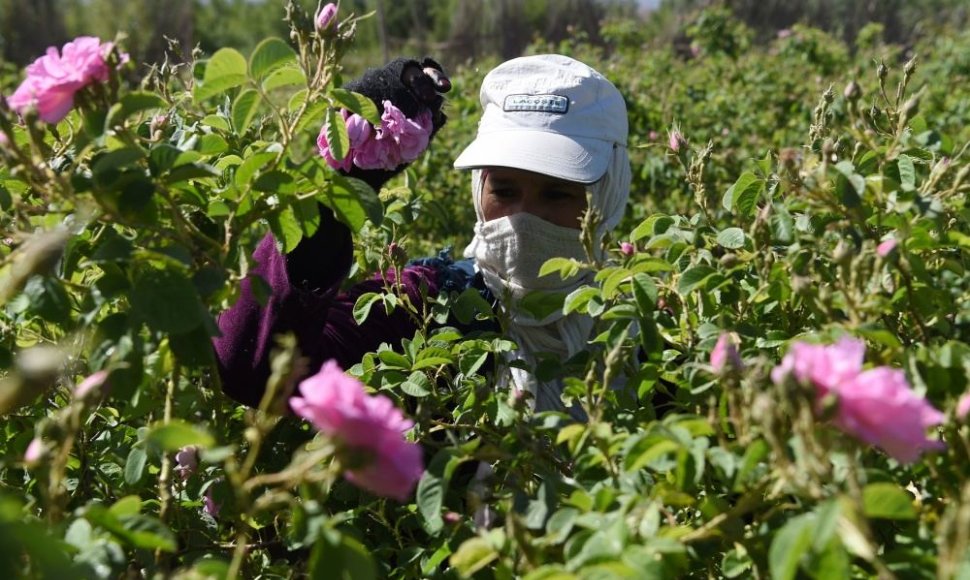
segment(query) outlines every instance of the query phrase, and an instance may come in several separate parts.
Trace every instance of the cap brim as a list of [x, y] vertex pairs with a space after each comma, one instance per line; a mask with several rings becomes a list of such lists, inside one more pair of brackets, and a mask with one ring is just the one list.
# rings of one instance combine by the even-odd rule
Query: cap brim
[[454, 163], [456, 169], [475, 169], [487, 167], [505, 167], [543, 174], [570, 181], [589, 184], [598, 181], [606, 172], [612, 152], [612, 143], [597, 139], [578, 139], [566, 137], [560, 134], [541, 131], [514, 130], [510, 131], [497, 131], [481, 134], [461, 153]]

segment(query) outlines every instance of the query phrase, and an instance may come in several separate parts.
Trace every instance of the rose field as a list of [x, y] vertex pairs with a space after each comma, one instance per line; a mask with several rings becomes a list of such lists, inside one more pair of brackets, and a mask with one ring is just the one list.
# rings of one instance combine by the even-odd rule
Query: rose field
[[[4, 578], [899, 578], [970, 578], [970, 31], [934, 30], [903, 46], [886, 42], [876, 23], [861, 29], [853, 42], [798, 24], [763, 43], [721, 7], [702, 10], [683, 26], [689, 49], [648, 45], [621, 22], [603, 26], [610, 50], [583, 40], [532, 44], [527, 51], [569, 54], [602, 71], [626, 97], [634, 182], [625, 218], [601, 253], [590, 250], [588, 261], [550, 259], [542, 271], [561, 278], [592, 268], [595, 281], [567, 295], [532, 294], [525, 301], [538, 318], [556, 310], [590, 314], [596, 327], [586, 351], [568, 360], [540, 359], [534, 375], [564, 380], [564, 398], [583, 406], [588, 423], [557, 412], [534, 413], [525, 397], [493, 387], [515, 345], [500, 332], [460, 333], [454, 325], [496, 316], [475, 289], [410, 299], [394, 283], [394, 273], [411, 260], [446, 251], [459, 258], [476, 222], [468, 175], [451, 164], [476, 133], [481, 76], [499, 61], [492, 57], [448, 69], [447, 122], [411, 165], [379, 191], [332, 168], [350, 162], [346, 117], [376, 128], [393, 122], [365, 97], [343, 88], [364, 16], [332, 5], [313, 14], [292, 3], [283, 10], [291, 33], [244, 50], [190, 51], [149, 68], [126, 53], [125, 39], [80, 37], [50, 50], [24, 69], [0, 68], [0, 571]], [[244, 279], [264, 301], [268, 285], [252, 273], [255, 244], [269, 231], [286, 253], [320, 228], [320, 203], [354, 232], [353, 281], [383, 273], [384, 289], [362, 295], [353, 310], [358, 323], [381, 310], [406, 309], [421, 329], [401, 344], [385, 344], [351, 368], [307, 369], [293, 335], [280, 334], [264, 398], [253, 408], [223, 394], [212, 346], [217, 316], [237, 300]], [[624, 390], [609, 387], [621, 374], [629, 377]]]

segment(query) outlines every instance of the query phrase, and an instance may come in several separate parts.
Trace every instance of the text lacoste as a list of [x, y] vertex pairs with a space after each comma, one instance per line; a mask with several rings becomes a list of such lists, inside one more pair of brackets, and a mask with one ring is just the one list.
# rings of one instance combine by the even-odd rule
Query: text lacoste
[[509, 95], [504, 99], [503, 110], [507, 112], [524, 111], [553, 113], [558, 114], [564, 114], [568, 111], [569, 103], [569, 99], [563, 96], [557, 95]]

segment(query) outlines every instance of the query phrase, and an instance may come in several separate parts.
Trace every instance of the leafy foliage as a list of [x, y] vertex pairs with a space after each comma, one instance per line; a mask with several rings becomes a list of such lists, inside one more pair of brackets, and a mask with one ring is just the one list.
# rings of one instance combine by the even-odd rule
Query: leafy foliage
[[[0, 570], [32, 577], [116, 577], [128, 571], [179, 576], [512, 577], [952, 577], [969, 572], [970, 426], [952, 411], [970, 385], [970, 211], [967, 207], [969, 35], [930, 38], [904, 65], [901, 47], [876, 45], [855, 53], [817, 31], [802, 27], [767, 48], [739, 51], [744, 29], [717, 11], [695, 25], [740, 36], [710, 42], [690, 61], [668, 51], [619, 50], [608, 57], [577, 41], [555, 46], [604, 70], [628, 98], [635, 174], [631, 207], [592, 283], [565, 298], [563, 309], [590, 314], [598, 326], [589, 350], [569, 361], [543, 361], [535, 372], [564, 376], [566, 395], [586, 408], [591, 421], [578, 425], [555, 413], [532, 414], [525, 400], [492, 388], [512, 343], [500, 335], [464, 336], [447, 325], [450, 315], [465, 322], [491, 313], [477, 294], [441, 295], [415, 305], [393, 288], [362, 296], [353, 315], [363, 320], [376, 308], [408, 308], [423, 323], [415, 336], [367, 355], [351, 372], [407, 409], [430, 460], [412, 503], [378, 499], [345, 483], [330, 448], [293, 417], [279, 414], [281, 398], [300, 369], [295, 343], [283, 338], [260, 409], [237, 407], [222, 395], [213, 370], [214, 316], [233, 302], [258, 239], [269, 229], [288, 251], [320, 225], [316, 202], [328, 206], [355, 231], [358, 276], [402, 265], [404, 252], [420, 256], [466, 242], [474, 219], [464, 176], [451, 171], [451, 158], [475, 130], [478, 70], [455, 73], [448, 122], [424, 157], [381, 193], [329, 171], [314, 149], [315, 135], [331, 111], [360, 101], [336, 85], [356, 20], [323, 35], [312, 32], [311, 16], [291, 7], [292, 42], [268, 38], [247, 55], [227, 47], [184, 67], [166, 67], [136, 91], [116, 78], [85, 93], [78, 108], [54, 128], [4, 112], [0, 204], [5, 241], [0, 252], [0, 409], [5, 415], [0, 451]], [[846, 333], [868, 341], [871, 363], [903, 368], [914, 389], [949, 416], [938, 434], [948, 448], [906, 466], [834, 430], [804, 387], [770, 382], [768, 374], [793, 339], [828, 341]], [[717, 375], [706, 360], [723, 331], [738, 333], [744, 366]], [[184, 480], [175, 474], [174, 453], [186, 445], [200, 449], [200, 470]], [[99, 369], [109, 371], [108, 387], [80, 397], [73, 386]], [[664, 135], [674, 122], [687, 141], [674, 153]], [[546, 269], [566, 273], [576, 264], [553, 261]], [[608, 387], [621, 373], [628, 376], [626, 391]]]

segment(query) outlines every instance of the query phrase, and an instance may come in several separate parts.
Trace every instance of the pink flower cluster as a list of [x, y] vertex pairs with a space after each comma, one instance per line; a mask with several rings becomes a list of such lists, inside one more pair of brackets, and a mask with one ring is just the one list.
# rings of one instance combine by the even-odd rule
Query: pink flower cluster
[[327, 136], [327, 124], [322, 127], [317, 140], [318, 147], [320, 154], [331, 168], [347, 171], [354, 165], [362, 169], [377, 169], [392, 170], [404, 163], [414, 161], [428, 146], [432, 129], [432, 119], [429, 111], [424, 111], [418, 115], [416, 119], [409, 119], [395, 106], [388, 99], [383, 102], [384, 109], [380, 127], [375, 127], [358, 114], [342, 110], [347, 132], [350, 139], [350, 149], [342, 160], [338, 160], [333, 156]]
[[376, 494], [406, 501], [423, 473], [422, 451], [418, 445], [405, 440], [403, 434], [414, 425], [394, 405], [390, 399], [382, 395], [372, 396], [366, 393], [361, 382], [343, 373], [335, 361], [328, 361], [317, 374], [301, 382], [299, 386], [301, 397], [293, 397], [290, 401], [291, 407], [296, 414], [311, 422], [316, 428], [333, 439], [339, 446], [341, 455], [350, 466], [345, 475], [349, 481]]
[[[26, 67], [27, 77], [9, 98], [8, 103], [12, 109], [22, 115], [32, 107], [36, 108], [40, 119], [48, 123], [56, 123], [63, 119], [74, 105], [75, 94], [93, 82], [107, 82], [110, 71], [105, 58], [114, 46], [111, 42], [102, 43], [97, 37], [79, 37], [64, 46], [60, 53], [55, 47], [48, 48], [47, 53]], [[127, 60], [127, 55], [122, 55], [122, 61]]]
[[926, 429], [944, 423], [944, 415], [924, 399], [912, 391], [903, 371], [887, 367], [878, 367], [863, 371], [865, 345], [861, 340], [845, 337], [831, 345], [818, 345], [801, 342], [794, 343], [780, 365], [774, 368], [771, 374], [773, 382], [780, 384], [790, 376], [801, 383], [815, 387], [817, 408], [830, 395], [836, 398], [838, 406], [834, 422], [839, 429], [865, 442], [881, 448], [888, 454], [903, 463], [914, 462], [925, 451], [945, 449], [943, 442], [926, 438]]

